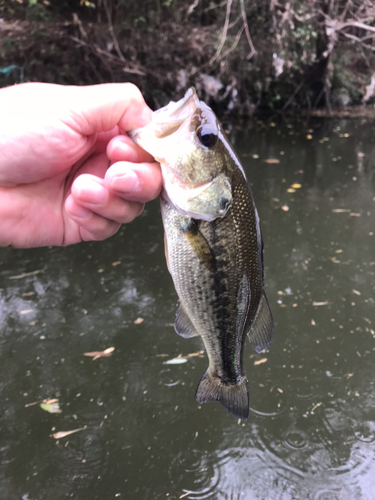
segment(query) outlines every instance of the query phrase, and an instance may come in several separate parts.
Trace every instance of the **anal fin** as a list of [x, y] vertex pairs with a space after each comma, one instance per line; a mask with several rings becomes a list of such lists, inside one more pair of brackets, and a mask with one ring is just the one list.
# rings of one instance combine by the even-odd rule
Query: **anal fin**
[[248, 381], [245, 375], [238, 384], [225, 384], [220, 378], [210, 375], [209, 371], [206, 371], [198, 385], [195, 396], [195, 400], [200, 404], [218, 401], [234, 416], [242, 420], [246, 420], [249, 415], [249, 398]]
[[175, 318], [174, 328], [177, 334], [184, 338], [189, 338], [194, 337], [199, 335], [191, 321], [188, 316], [184, 308], [180, 302], [177, 310]]
[[273, 336], [273, 331], [274, 327], [272, 315], [269, 306], [265, 293], [263, 292], [260, 300], [256, 314], [248, 335], [250, 342], [255, 350], [255, 351], [259, 353], [268, 348], [271, 343]]

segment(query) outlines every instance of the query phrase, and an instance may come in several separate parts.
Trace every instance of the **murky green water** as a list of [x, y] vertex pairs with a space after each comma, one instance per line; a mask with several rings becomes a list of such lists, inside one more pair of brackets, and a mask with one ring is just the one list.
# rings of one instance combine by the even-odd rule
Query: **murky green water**
[[[344, 500], [375, 499], [375, 187], [374, 183], [375, 123], [356, 121], [312, 121], [307, 124], [255, 124], [245, 132], [234, 130], [231, 137], [250, 179], [261, 218], [265, 243], [266, 289], [275, 320], [275, 336], [269, 352], [257, 356], [248, 344], [245, 356], [250, 388], [251, 408], [249, 421], [240, 424], [218, 404], [198, 406], [193, 399], [196, 386], [207, 365], [207, 357], [191, 356], [184, 365], [167, 365], [163, 362], [180, 354], [196, 353], [203, 348], [199, 339], [184, 340], [173, 332], [176, 297], [164, 260], [162, 229], [157, 201], [147, 207], [145, 215], [107, 242], [80, 245], [64, 249], [0, 250], [0, 498], [6, 500], [110, 499], [153, 500], [160, 499], [277, 500]], [[32, 402], [58, 397], [62, 414], [48, 414]], [[94, 360], [82, 354], [114, 346], [113, 356]], [[56, 441], [52, 434], [85, 427], [80, 431]]]

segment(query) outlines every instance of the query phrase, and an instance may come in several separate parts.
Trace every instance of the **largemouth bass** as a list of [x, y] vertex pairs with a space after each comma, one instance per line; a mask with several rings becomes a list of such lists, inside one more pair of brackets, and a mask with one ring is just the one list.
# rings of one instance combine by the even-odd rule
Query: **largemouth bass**
[[191, 87], [180, 101], [171, 103], [153, 113], [152, 122], [143, 128], [133, 130], [130, 134], [133, 140], [160, 162], [163, 179], [163, 190], [161, 196], [161, 209], [165, 233], [165, 251], [167, 263], [179, 300], [174, 326], [177, 333], [186, 338], [200, 335], [207, 351], [209, 366], [199, 383], [195, 396], [197, 403], [218, 401], [231, 413], [241, 419], [247, 419], [249, 414], [249, 399], [248, 380], [243, 365], [244, 344], [247, 335], [255, 351], [261, 352], [270, 345], [273, 333], [273, 320], [263, 286], [263, 246], [259, 218], [245, 173], [220, 124], [212, 110], [198, 98], [195, 89]]

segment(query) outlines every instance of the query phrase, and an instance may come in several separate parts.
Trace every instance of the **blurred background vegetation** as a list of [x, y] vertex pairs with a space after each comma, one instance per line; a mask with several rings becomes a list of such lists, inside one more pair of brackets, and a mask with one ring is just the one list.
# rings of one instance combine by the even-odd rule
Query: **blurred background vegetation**
[[180, 97], [190, 85], [195, 85], [201, 97], [220, 112], [250, 115], [259, 110], [301, 111], [323, 108], [330, 112], [336, 108], [375, 103], [375, 0], [91, 0], [0, 0], [0, 87], [23, 81], [40, 81], [76, 85], [109, 82], [131, 81], [140, 87], [150, 105], [155, 108]]

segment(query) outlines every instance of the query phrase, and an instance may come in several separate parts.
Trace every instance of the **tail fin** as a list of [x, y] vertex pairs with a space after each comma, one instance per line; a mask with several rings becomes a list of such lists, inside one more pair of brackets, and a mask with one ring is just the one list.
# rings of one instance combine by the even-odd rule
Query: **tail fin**
[[207, 370], [198, 384], [195, 396], [195, 400], [200, 404], [218, 401], [232, 414], [236, 417], [242, 420], [246, 420], [249, 415], [249, 399], [248, 382], [246, 376], [241, 380], [239, 384], [225, 384], [217, 377], [211, 376]]

